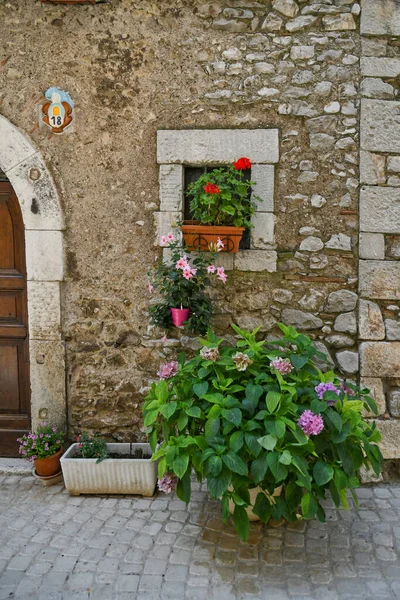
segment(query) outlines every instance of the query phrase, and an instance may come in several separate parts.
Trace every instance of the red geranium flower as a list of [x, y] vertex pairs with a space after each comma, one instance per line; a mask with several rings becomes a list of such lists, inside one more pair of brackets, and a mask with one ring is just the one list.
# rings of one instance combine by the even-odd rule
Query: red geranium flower
[[235, 170], [243, 170], [250, 169], [251, 167], [251, 160], [245, 157], [241, 157], [233, 165]]
[[208, 182], [207, 184], [203, 186], [203, 188], [206, 193], [215, 194], [219, 194], [220, 192], [218, 185]]

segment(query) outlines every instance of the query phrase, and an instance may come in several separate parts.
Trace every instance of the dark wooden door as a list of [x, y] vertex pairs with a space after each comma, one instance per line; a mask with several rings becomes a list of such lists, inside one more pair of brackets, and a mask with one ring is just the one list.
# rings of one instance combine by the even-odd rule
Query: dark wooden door
[[9, 182], [0, 182], [0, 456], [18, 456], [18, 444], [15, 440], [30, 429], [29, 359], [28, 342], [26, 280], [24, 231], [21, 211], [16, 197]]

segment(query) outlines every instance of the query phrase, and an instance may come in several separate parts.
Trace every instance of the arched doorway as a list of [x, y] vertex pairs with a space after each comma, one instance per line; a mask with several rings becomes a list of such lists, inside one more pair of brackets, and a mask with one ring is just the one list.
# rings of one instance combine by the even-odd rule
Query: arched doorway
[[0, 172], [0, 455], [12, 456], [17, 453], [16, 438], [29, 431], [31, 423], [30, 414], [29, 354], [28, 337], [27, 290], [25, 254], [25, 239], [22, 215], [17, 199], [10, 184]]
[[[29, 413], [33, 430], [43, 419], [66, 429], [65, 350], [61, 327], [61, 283], [64, 277], [63, 238], [64, 221], [57, 191], [40, 153], [20, 130], [0, 115], [0, 169], [5, 175], [6, 181], [1, 183], [0, 196], [3, 200], [0, 216], [0, 252], [4, 252], [4, 257], [0, 259], [0, 278], [7, 287], [21, 285], [21, 279], [16, 273], [14, 279], [5, 273], [12, 261], [12, 251], [17, 254], [15, 271], [22, 274], [26, 264], [26, 275], [23, 286], [10, 291], [15, 292], [19, 302], [0, 285], [0, 328], [0, 343], [3, 358], [0, 358], [0, 369], [7, 373], [0, 375], [0, 388], [5, 398], [0, 399], [0, 456], [15, 456], [17, 452], [16, 440], [22, 430], [29, 429]], [[20, 248], [25, 248], [24, 262], [21, 261], [21, 251], [9, 250], [14, 247], [17, 239]], [[22, 308], [22, 299], [25, 295], [25, 316]], [[11, 245], [5, 239], [16, 236]], [[19, 219], [19, 223], [14, 234], [14, 225]], [[14, 337], [9, 336], [11, 329]]]

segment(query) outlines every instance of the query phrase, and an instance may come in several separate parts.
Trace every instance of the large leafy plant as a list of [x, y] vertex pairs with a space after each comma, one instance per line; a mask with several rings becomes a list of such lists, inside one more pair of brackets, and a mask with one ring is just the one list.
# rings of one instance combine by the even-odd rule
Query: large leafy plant
[[[283, 339], [268, 343], [256, 340], [257, 330], [250, 332], [233, 327], [240, 338], [235, 347], [222, 345], [222, 341], [210, 331], [197, 355], [186, 363], [184, 355], [179, 356], [179, 370], [172, 378], [153, 384], [144, 404], [144, 421], [153, 450], [161, 443], [153, 458], [158, 459], [159, 476], [174, 475], [178, 478], [177, 493], [182, 500], [189, 503], [191, 492], [191, 473], [193, 469], [199, 480], [206, 478], [211, 497], [221, 500], [223, 519], [229, 519], [229, 500], [234, 502], [233, 523], [244, 541], [249, 533], [249, 521], [246, 508], [250, 506], [249, 489], [260, 486], [252, 511], [263, 521], [285, 518], [292, 522], [298, 518], [326, 520], [321, 502], [329, 491], [336, 506], [348, 507], [347, 489], [358, 502], [354, 491], [359, 485], [357, 473], [362, 465], [371, 466], [377, 475], [380, 471], [382, 457], [377, 444], [381, 437], [374, 422], [367, 422], [362, 415], [363, 408], [376, 412], [376, 406], [368, 391], [342, 381], [331, 371], [323, 374], [314, 364], [314, 359], [322, 357], [309, 338], [290, 327], [279, 325], [283, 333]], [[284, 484], [282, 496], [272, 497], [274, 490]]]
[[212, 302], [205, 289], [211, 285], [211, 276], [216, 277], [225, 283], [227, 278], [223, 267], [218, 268], [213, 264], [217, 255], [217, 248], [213, 251], [198, 253], [193, 253], [182, 247], [180, 242], [171, 233], [161, 239], [162, 246], [168, 247], [169, 255], [166, 261], [162, 256], [158, 261], [154, 270], [147, 273], [150, 279], [149, 288], [150, 293], [156, 292], [161, 300], [151, 304], [149, 309], [152, 323], [164, 328], [169, 329], [172, 325], [170, 308], [190, 308], [189, 318], [185, 324], [185, 328], [191, 333], [204, 335], [207, 331], [212, 313]]
[[200, 176], [198, 180], [190, 184], [187, 189], [187, 195], [190, 200], [190, 210], [194, 220], [198, 220], [204, 225], [227, 226], [243, 227], [248, 228], [252, 227], [251, 217], [255, 212], [256, 204], [253, 200], [261, 200], [255, 196], [251, 196], [251, 187], [255, 185], [255, 181], [250, 181], [243, 176], [243, 171], [251, 166], [249, 159], [241, 158], [232, 165], [227, 167], [217, 168]]

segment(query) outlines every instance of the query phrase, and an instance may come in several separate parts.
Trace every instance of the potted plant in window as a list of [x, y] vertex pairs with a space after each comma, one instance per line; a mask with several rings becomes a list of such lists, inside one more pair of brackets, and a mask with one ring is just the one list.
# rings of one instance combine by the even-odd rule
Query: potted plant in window
[[154, 275], [150, 270], [148, 276], [152, 278], [149, 284], [149, 293], [157, 292], [163, 300], [150, 306], [151, 323], [168, 329], [173, 325], [178, 327], [183, 326], [191, 333], [204, 334], [207, 330], [212, 312], [212, 306], [211, 301], [205, 291], [207, 286], [211, 284], [210, 276], [214, 276], [225, 283], [228, 278], [223, 267], [216, 267], [213, 263], [217, 257], [217, 252], [223, 248], [223, 242], [217, 240], [214, 251], [210, 250], [207, 254], [203, 253], [194, 255], [188, 250], [181, 247], [179, 242], [171, 232], [161, 238], [161, 245], [168, 248], [169, 252], [168, 260], [159, 259]]
[[157, 463], [151, 460], [152, 456], [152, 451], [148, 443], [108, 443], [99, 436], [90, 437], [85, 431], [78, 439], [64, 454], [61, 459], [61, 463], [65, 486], [70, 495], [89, 494], [131, 494], [147, 496], [153, 496], [156, 487], [157, 477]]
[[249, 332], [233, 327], [239, 337], [236, 346], [223, 346], [215, 334], [209, 332], [196, 356], [187, 362], [181, 355], [177, 372], [168, 379], [153, 384], [144, 404], [144, 423], [148, 430], [150, 444], [154, 450], [158, 442], [163, 442], [153, 458], [159, 460], [158, 473], [167, 489], [176, 487], [178, 497], [189, 503], [191, 492], [191, 473], [193, 469], [199, 481], [206, 478], [208, 490], [214, 499], [221, 499], [223, 519], [228, 519], [232, 505], [234, 527], [245, 541], [249, 532], [249, 511], [263, 521], [286, 519], [290, 521], [317, 518], [324, 522], [325, 514], [321, 502], [329, 491], [335, 504], [348, 508], [347, 490], [357, 500], [354, 490], [359, 484], [357, 473], [361, 465], [370, 466], [379, 475], [382, 457], [377, 443], [381, 438], [375, 424], [364, 420], [362, 413], [364, 407], [376, 411], [376, 405], [367, 392], [349, 383], [343, 384], [333, 372], [322, 373], [314, 364], [313, 359], [322, 357], [309, 338], [290, 327], [280, 326], [284, 337], [275, 343], [255, 340], [257, 331]]
[[254, 200], [261, 200], [254, 195], [250, 197], [251, 187], [256, 183], [243, 178], [243, 171], [251, 168], [251, 161], [244, 156], [226, 168], [217, 168], [210, 172], [204, 174], [195, 182], [188, 185], [187, 194], [190, 200], [190, 209], [194, 221], [184, 221], [181, 228], [186, 247], [196, 250], [207, 250], [210, 243], [215, 243], [219, 237], [224, 244], [223, 251], [237, 253], [240, 241], [246, 228], [251, 228], [251, 217], [254, 213], [256, 205]]
[[44, 422], [37, 428], [36, 432], [31, 432], [17, 439], [20, 445], [19, 452], [23, 458], [34, 463], [34, 475], [38, 478], [46, 482], [59, 477], [61, 473], [60, 458], [63, 451], [64, 435], [56, 426]]

